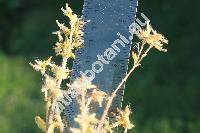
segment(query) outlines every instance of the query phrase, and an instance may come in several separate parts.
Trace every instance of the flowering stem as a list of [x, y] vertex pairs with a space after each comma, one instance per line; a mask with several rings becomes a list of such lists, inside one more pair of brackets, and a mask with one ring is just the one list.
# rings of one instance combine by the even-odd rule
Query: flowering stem
[[[60, 88], [63, 79], [63, 75], [66, 68], [67, 62], [68, 61], [68, 58], [67, 57], [63, 57], [63, 62], [62, 62], [62, 73], [61, 73], [60, 79], [58, 80], [58, 88]], [[71, 44], [73, 43], [74, 24], [72, 24], [72, 26], [71, 26], [71, 31], [70, 32], [69, 40], [71, 41], [69, 42]], [[71, 47], [69, 49], [70, 53], [72, 49]], [[70, 46], [72, 46], [70, 45]]]

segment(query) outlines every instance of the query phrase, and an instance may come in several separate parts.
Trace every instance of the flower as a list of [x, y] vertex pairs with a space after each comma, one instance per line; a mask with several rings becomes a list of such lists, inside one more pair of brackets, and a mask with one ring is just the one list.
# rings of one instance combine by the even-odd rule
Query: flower
[[55, 48], [54, 47], [56, 54], [56, 55], [60, 55], [67, 58], [75, 58], [75, 56], [72, 50], [74, 49], [72, 48], [70, 43], [68, 39], [67, 41], [63, 42], [64, 43], [57, 42]]
[[45, 75], [45, 83], [42, 87], [41, 91], [45, 94], [45, 101], [49, 100], [47, 99], [49, 98], [53, 98], [54, 100], [58, 100], [63, 97], [64, 91], [64, 90], [59, 89], [57, 85], [55, 80], [51, 77], [47, 75]]
[[66, 5], [66, 9], [62, 8], [60, 9], [62, 10], [64, 15], [68, 17], [69, 17], [70, 21], [70, 24], [73, 28], [74, 24], [78, 21], [78, 17], [75, 13], [74, 15], [72, 10], [68, 5], [67, 3]]
[[83, 132], [92, 133], [96, 132], [95, 127], [94, 125], [98, 123], [98, 119], [96, 119], [96, 115], [95, 113], [91, 114], [87, 113], [82, 114], [78, 115], [75, 119], [75, 121], [79, 123], [80, 127], [79, 129], [74, 128], [70, 128], [70, 130], [74, 133], [81, 133]]
[[42, 74], [45, 74], [47, 67], [47, 66], [51, 65], [51, 61], [52, 57], [49, 57], [51, 58], [47, 58], [49, 59], [45, 61], [39, 60], [35, 60], [36, 64], [34, 64], [30, 63], [31, 66], [37, 71], [41, 71]]
[[[98, 121], [98, 119], [96, 119], [96, 114], [95, 113], [91, 114], [87, 113], [86, 116], [78, 115], [76, 119], [75, 117], [75, 121], [79, 123], [86, 124], [96, 124]], [[83, 119], [84, 118], [86, 119]]]
[[153, 29], [149, 23], [151, 22], [149, 21], [148, 20], [147, 26], [145, 30], [140, 29], [139, 32], [139, 34], [137, 34], [138, 38], [142, 40], [143, 43], [147, 43], [148, 44], [152, 47], [156, 48], [158, 50], [163, 52], [167, 52], [167, 49], [164, 49], [163, 46], [164, 44], [168, 44], [168, 40], [166, 39], [165, 38], [163, 35], [158, 33], [154, 30]]
[[52, 33], [58, 35], [59, 38], [59, 33], [57, 32], [60, 32], [60, 36], [62, 32], [63, 33], [67, 36], [70, 34], [70, 29], [67, 27], [62, 23], [60, 23], [57, 19], [56, 22], [57, 24], [60, 29], [60, 31], [55, 32]]
[[73, 133], [81, 133], [81, 130], [76, 128], [70, 128], [70, 131]]
[[77, 15], [71, 15], [73, 16], [69, 16], [70, 22], [71, 27], [69, 28], [67, 27], [63, 24], [58, 21], [58, 20], [56, 21], [58, 26], [61, 29], [58, 31], [52, 33], [58, 36], [58, 41], [54, 49], [55, 49], [56, 55], [60, 55], [67, 58], [75, 58], [75, 56], [73, 52], [73, 50], [82, 46], [83, 42], [84, 42], [82, 37], [83, 35], [83, 31], [82, 31], [84, 23], [81, 18], [78, 18]]
[[59, 79], [65, 79], [69, 78], [69, 75], [71, 71], [67, 68], [66, 67], [63, 71], [63, 68], [60, 66], [54, 65], [53, 64], [51, 69], [55, 77], [55, 78], [57, 82]]
[[45, 101], [47, 101], [48, 96], [49, 92], [48, 94], [49, 90], [50, 90], [50, 91], [55, 89], [56, 87], [57, 89], [57, 85], [54, 79], [51, 77], [47, 75], [45, 75], [45, 83], [42, 87], [41, 91], [45, 94]]
[[[52, 34], [57, 35], [59, 40], [59, 42], [63, 42], [63, 40], [64, 40], [61, 32], [59, 31], [55, 31], [57, 32], [53, 32]], [[59, 23], [58, 21], [57, 23]], [[66, 26], [66, 28], [67, 28], [67, 27]]]
[[102, 103], [107, 94], [106, 93], [102, 91], [97, 91], [95, 88], [92, 93], [92, 96], [91, 96], [94, 101], [98, 102], [99, 106], [102, 107]]
[[90, 80], [86, 77], [82, 77], [77, 79], [70, 85], [68, 83], [68, 87], [70, 87], [72, 89], [76, 90], [78, 92], [82, 92], [87, 90], [90, 89], [96, 88], [97, 87], [90, 82], [92, 81], [88, 81]]
[[131, 109], [130, 111], [129, 106], [126, 106], [125, 110], [124, 111], [120, 111], [119, 109], [119, 115], [121, 116], [118, 116], [118, 122], [117, 123], [122, 126], [126, 129], [131, 129], [135, 126], [130, 122], [129, 117], [130, 113], [131, 115]]
[[68, 4], [67, 3], [65, 8], [67, 9], [61, 8], [61, 10], [62, 10], [64, 15], [68, 17], [71, 17], [73, 12], [71, 8], [70, 8]]

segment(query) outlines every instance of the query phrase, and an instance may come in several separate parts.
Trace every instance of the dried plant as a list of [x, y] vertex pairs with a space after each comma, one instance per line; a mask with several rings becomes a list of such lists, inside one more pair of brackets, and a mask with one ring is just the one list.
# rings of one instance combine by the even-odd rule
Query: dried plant
[[[59, 28], [59, 31], [52, 33], [58, 35], [58, 41], [54, 47], [56, 55], [62, 57], [62, 61], [61, 65], [56, 65], [52, 60], [53, 57], [49, 57], [46, 61], [36, 60], [34, 64], [30, 63], [36, 71], [40, 71], [45, 80], [41, 90], [44, 94], [44, 99], [46, 102], [46, 119], [45, 121], [37, 115], [35, 118], [35, 120], [38, 126], [42, 131], [47, 133], [51, 133], [55, 132], [56, 127], [60, 133], [64, 133], [64, 124], [62, 119], [60, 110], [54, 107], [58, 107], [58, 102], [64, 95], [66, 93], [70, 94], [71, 90], [78, 92], [77, 101], [78, 99], [80, 114], [74, 120], [79, 124], [79, 128], [70, 127], [68, 130], [74, 133], [95, 133], [93, 132], [102, 133], [113, 132], [116, 127], [120, 126], [124, 128], [126, 133], [128, 129], [131, 129], [135, 126], [130, 122], [129, 117], [131, 113], [130, 107], [126, 106], [124, 111], [117, 108], [117, 114], [119, 115], [114, 115], [115, 119], [111, 121], [109, 119], [108, 112], [115, 97], [117, 92], [126, 81], [136, 68], [140, 66], [143, 58], [147, 56], [148, 52], [153, 48], [163, 52], [168, 51], [162, 47], [169, 42], [162, 35], [158, 33], [150, 26], [149, 21], [145, 29], [140, 29], [137, 36], [140, 40], [138, 52], [132, 51], [132, 57], [134, 61], [134, 65], [122, 81], [111, 95], [109, 95], [99, 89], [89, 81], [87, 77], [82, 77], [77, 79], [71, 84], [67, 84], [65, 88], [68, 88], [65, 90], [61, 89], [62, 81], [70, 78], [70, 70], [67, 65], [69, 58], [75, 58], [74, 50], [82, 46], [83, 44], [83, 38], [82, 40], [83, 33], [82, 31], [84, 23], [81, 18], [78, 18], [76, 14], [74, 14], [70, 7], [66, 4], [66, 9], [60, 9], [63, 11], [64, 15], [68, 17], [70, 21], [70, 27], [66, 27], [65, 25], [60, 23], [56, 21]], [[100, 107], [102, 107], [102, 102], [106, 103], [102, 116], [99, 118], [97, 118], [95, 113], [91, 113], [91, 107], [95, 102]]]
[[52, 33], [58, 36], [58, 43], [57, 41], [54, 48], [57, 56], [61, 56], [62, 58], [62, 64], [58, 65], [53, 62], [51, 57], [44, 61], [38, 60], [35, 61], [35, 64], [30, 63], [33, 67], [35, 70], [40, 71], [45, 80], [43, 85], [41, 91], [44, 92], [46, 104], [46, 120], [45, 128], [44, 130], [44, 126], [40, 126], [44, 124], [43, 120], [38, 116], [35, 118], [36, 122], [42, 130], [48, 133], [53, 133], [55, 128], [58, 128], [61, 133], [64, 129], [64, 125], [58, 108], [54, 108], [59, 106], [58, 105], [58, 100], [63, 97], [64, 93], [68, 92], [66, 91], [68, 90], [62, 90], [61, 88], [61, 84], [63, 80], [66, 80], [70, 78], [70, 74], [71, 70], [68, 68], [67, 64], [70, 58], [75, 58], [74, 51], [76, 49], [82, 46], [83, 42], [82, 38], [83, 34], [82, 30], [84, 23], [81, 18], [80, 18], [75, 14], [73, 12], [67, 3], [66, 8], [66, 10], [62, 8], [63, 14], [69, 18], [70, 22], [70, 27], [66, 27], [65, 25], [60, 23], [56, 21], [59, 28], [59, 31]]

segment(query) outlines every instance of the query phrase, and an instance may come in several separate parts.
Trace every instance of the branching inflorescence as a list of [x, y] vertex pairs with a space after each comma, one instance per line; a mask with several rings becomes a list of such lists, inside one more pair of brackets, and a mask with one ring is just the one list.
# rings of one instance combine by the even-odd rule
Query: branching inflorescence
[[[59, 28], [59, 31], [52, 33], [58, 36], [58, 43], [57, 41], [54, 48], [57, 56], [62, 56], [62, 61], [61, 65], [58, 65], [53, 62], [51, 57], [44, 61], [39, 60], [35, 60], [35, 64], [30, 63], [32, 67], [38, 71], [40, 71], [45, 80], [41, 90], [44, 94], [44, 99], [46, 103], [46, 119], [45, 121], [37, 115], [35, 118], [35, 120], [38, 126], [42, 131], [47, 133], [51, 133], [55, 132], [55, 129], [58, 129], [60, 133], [64, 133], [64, 125], [60, 110], [54, 107], [58, 107], [58, 101], [63, 97], [65, 93], [70, 93], [69, 89], [71, 90], [73, 89], [81, 95], [76, 96], [80, 107], [80, 114], [74, 120], [79, 124], [79, 128], [70, 127], [67, 129], [74, 133], [95, 133], [93, 132], [102, 133], [113, 132], [116, 127], [121, 126], [125, 129], [124, 133], [129, 129], [131, 129], [135, 126], [130, 122], [129, 117], [131, 113], [130, 107], [126, 106], [124, 111], [119, 109], [117, 109], [118, 114], [114, 120], [110, 121], [109, 119], [108, 112], [111, 106], [112, 102], [115, 97], [117, 92], [126, 81], [136, 68], [140, 66], [143, 58], [147, 56], [148, 52], [153, 48], [166, 53], [167, 50], [162, 47], [169, 42], [160, 34], [155, 31], [148, 22], [145, 30], [140, 29], [137, 35], [137, 37], [141, 40], [139, 44], [139, 52], [132, 51], [132, 57], [135, 63], [126, 76], [111, 95], [109, 95], [99, 89], [89, 81], [87, 77], [82, 77], [77, 79], [71, 84], [66, 85], [66, 89], [62, 89], [62, 81], [70, 78], [71, 71], [68, 66], [68, 62], [70, 58], [75, 58], [74, 50], [75, 50], [83, 46], [83, 34], [82, 30], [85, 22], [75, 14], [67, 4], [65, 9], [62, 8], [63, 14], [69, 18], [70, 22], [70, 26], [68, 27], [58, 21], [56, 21]], [[91, 113], [90, 109], [93, 104], [91, 104], [97, 102], [99, 107], [102, 107], [102, 104], [105, 100], [106, 105], [103, 113], [101, 117], [97, 118], [95, 113]]]

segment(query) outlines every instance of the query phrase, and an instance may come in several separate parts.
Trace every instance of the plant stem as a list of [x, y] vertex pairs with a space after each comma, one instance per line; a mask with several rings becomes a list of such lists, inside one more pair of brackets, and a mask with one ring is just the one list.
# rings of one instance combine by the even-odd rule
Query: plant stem
[[115, 97], [117, 92], [121, 87], [127, 80], [133, 71], [139, 66], [141, 65], [139, 64], [137, 64], [132, 67], [132, 68], [125, 77], [115, 90], [112, 94], [108, 100], [108, 101], [105, 108], [102, 116], [100, 121], [98, 125], [98, 129], [96, 130], [100, 131], [100, 129], [101, 129], [106, 118], [110, 107], [114, 98]]
[[60, 78], [57, 83], [58, 89], [61, 87], [61, 82], [62, 84], [64, 70], [66, 69], [68, 58], [64, 57], [63, 56], [62, 67], [62, 72]]
[[149, 46], [148, 49], [146, 49], [144, 53], [142, 52], [144, 48], [145, 43], [142, 43], [141, 48], [138, 55], [139, 59], [137, 62], [134, 62], [134, 66], [132, 68], [121, 82], [112, 94], [108, 100], [102, 116], [100, 122], [99, 122], [97, 130], [100, 131], [103, 126], [103, 124], [107, 116], [109, 110], [111, 106], [112, 102], [116, 95], [116, 94], [121, 87], [127, 80], [132, 73], [137, 67], [141, 65], [140, 63], [145, 56], [146, 58], [147, 53], [149, 52], [152, 47], [153, 46]]

